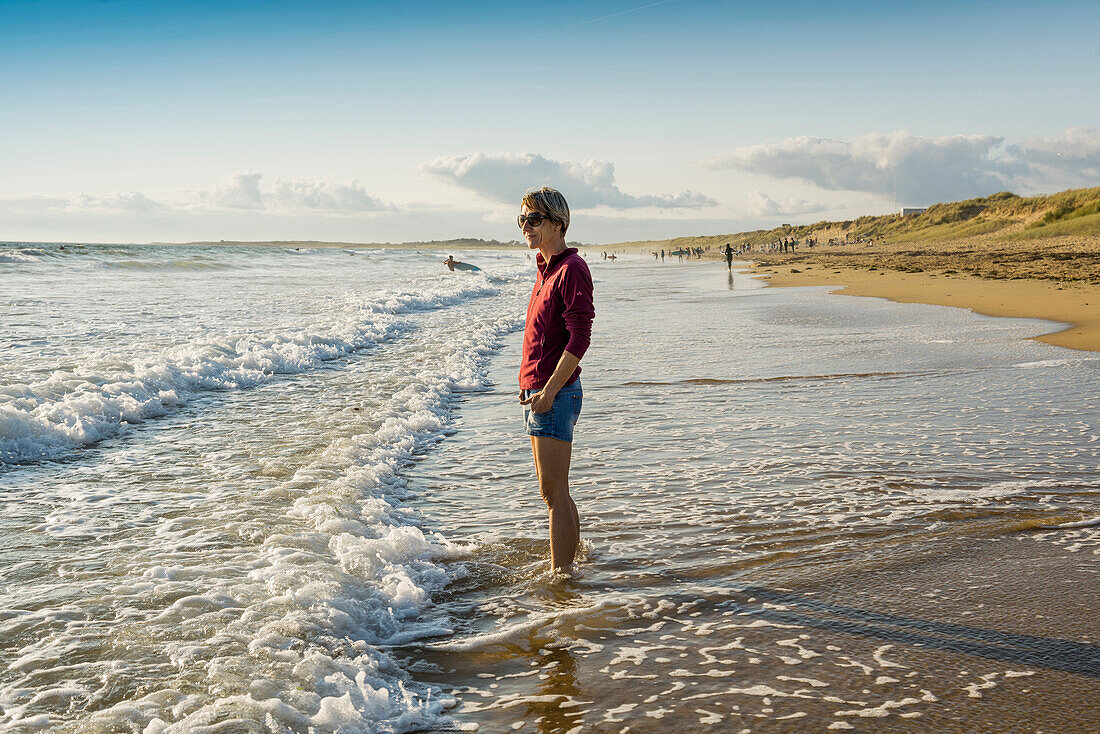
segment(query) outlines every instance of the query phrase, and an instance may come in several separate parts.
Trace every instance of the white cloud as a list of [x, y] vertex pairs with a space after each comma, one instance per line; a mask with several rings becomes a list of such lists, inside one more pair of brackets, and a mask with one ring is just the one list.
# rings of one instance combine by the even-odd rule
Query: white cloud
[[351, 214], [382, 211], [391, 208], [367, 192], [357, 179], [346, 183], [335, 183], [311, 180], [285, 180], [275, 179], [269, 188], [261, 188], [262, 174], [257, 172], [240, 172], [229, 175], [219, 186], [193, 192], [197, 207], [239, 210], [264, 210], [274, 212], [298, 212], [302, 211]]
[[589, 160], [585, 163], [552, 160], [537, 154], [511, 154], [491, 155], [475, 153], [470, 155], [442, 157], [420, 165], [421, 171], [437, 176], [456, 186], [473, 192], [493, 201], [514, 205], [528, 188], [545, 184], [561, 190], [574, 209], [590, 209], [601, 206], [619, 209], [650, 207], [666, 209], [707, 207], [717, 205], [714, 200], [700, 193], [689, 191], [673, 194], [633, 196], [622, 192], [614, 183], [614, 165], [608, 161]]
[[10, 213], [29, 214], [48, 212], [85, 212], [131, 214], [140, 214], [168, 210], [169, 206], [161, 202], [153, 200], [138, 192], [132, 192], [123, 194], [113, 194], [100, 197], [83, 194], [73, 198], [33, 196], [0, 198], [0, 210]]
[[930, 138], [899, 130], [889, 134], [870, 134], [847, 140], [810, 137], [790, 138], [778, 144], [746, 146], [703, 162], [704, 166], [714, 169], [735, 169], [782, 179], [800, 179], [826, 190], [871, 192], [885, 196], [892, 195], [896, 178], [899, 197], [910, 203], [931, 203], [967, 198], [1003, 190], [1052, 191], [1068, 187], [1096, 185], [1100, 180], [1100, 136], [1094, 128], [1071, 128], [1055, 137], [1032, 137], [1018, 144], [1009, 144], [1001, 137], [990, 135], [959, 135]]
[[236, 209], [264, 209], [264, 203], [263, 196], [260, 191], [259, 184], [262, 174], [257, 172], [240, 172], [231, 174], [220, 184], [212, 188], [196, 191], [196, 196], [201, 205], [213, 208]]
[[274, 208], [292, 210], [312, 210], [357, 213], [381, 211], [389, 208], [386, 204], [368, 194], [357, 179], [347, 183], [334, 183], [311, 181], [288, 181], [276, 180], [267, 199]]
[[816, 203], [803, 199], [786, 199], [778, 201], [758, 190], [753, 190], [748, 197], [749, 210], [754, 216], [763, 217], [798, 215], [825, 211], [828, 207], [822, 204]]
[[55, 197], [35, 196], [21, 196], [17, 197], [6, 197], [0, 198], [0, 211], [9, 214], [30, 214], [48, 211], [62, 211], [71, 204], [71, 199]]
[[1040, 181], [1045, 180], [1061, 181], [1067, 186], [1094, 186], [1100, 184], [1100, 133], [1094, 128], [1078, 127], [1069, 129], [1057, 136], [1027, 138], [1012, 150], [1030, 167], [1032, 177]]
[[270, 187], [261, 187], [262, 173], [231, 173], [222, 183], [207, 189], [185, 192], [174, 202], [165, 202], [154, 200], [139, 192], [95, 196], [82, 193], [75, 197], [28, 196], [0, 198], [0, 212], [15, 215], [132, 215], [210, 212], [253, 212], [257, 214], [359, 214], [393, 210], [391, 206], [370, 195], [357, 180], [344, 183], [304, 180], [275, 180]]
[[310, 180], [285, 180], [275, 179], [269, 188], [261, 188], [262, 174], [257, 172], [240, 172], [229, 175], [219, 186], [194, 192], [197, 206], [218, 209], [251, 210], [264, 210], [278, 212], [308, 211], [334, 213], [360, 213], [381, 211], [390, 208], [378, 199], [370, 196], [357, 179], [346, 183], [334, 183]]
[[1002, 138], [990, 135], [960, 135], [932, 138], [917, 136], [904, 130], [888, 134], [871, 134], [848, 140], [807, 137], [790, 138], [779, 144], [750, 146], [738, 149], [704, 162], [705, 166], [717, 169], [727, 168], [762, 174], [778, 179], [801, 179], [826, 190], [860, 191], [891, 195], [896, 173], [898, 189], [907, 201], [930, 203], [990, 193], [1008, 188], [1028, 167], [1011, 155]]
[[149, 198], [140, 192], [131, 192], [123, 194], [114, 194], [103, 197], [96, 197], [83, 194], [71, 203], [72, 207], [78, 209], [99, 209], [107, 211], [138, 214], [165, 210], [169, 208], [166, 204]]

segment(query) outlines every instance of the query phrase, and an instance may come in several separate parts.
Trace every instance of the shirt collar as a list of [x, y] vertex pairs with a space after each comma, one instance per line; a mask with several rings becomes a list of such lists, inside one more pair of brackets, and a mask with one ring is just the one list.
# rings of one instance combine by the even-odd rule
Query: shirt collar
[[548, 275], [567, 257], [578, 252], [577, 248], [566, 248], [561, 252], [552, 256], [548, 262], [544, 261], [541, 252], [536, 253], [536, 262], [539, 269], [544, 277]]

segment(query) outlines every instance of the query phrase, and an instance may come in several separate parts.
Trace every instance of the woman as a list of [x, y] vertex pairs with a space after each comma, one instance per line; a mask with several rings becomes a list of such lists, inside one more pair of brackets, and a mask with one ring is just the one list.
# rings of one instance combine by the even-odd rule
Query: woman
[[566, 570], [573, 562], [579, 541], [580, 525], [576, 507], [569, 494], [568, 478], [574, 427], [581, 409], [582, 397], [579, 363], [588, 347], [594, 315], [592, 279], [586, 263], [575, 248], [567, 248], [564, 239], [570, 218], [567, 202], [560, 192], [548, 187], [530, 191], [523, 197], [518, 222], [530, 249], [538, 250], [536, 257], [538, 273], [528, 306], [519, 379], [520, 402], [524, 407], [525, 431], [530, 435], [534, 460], [541, 493], [548, 507], [552, 570]]

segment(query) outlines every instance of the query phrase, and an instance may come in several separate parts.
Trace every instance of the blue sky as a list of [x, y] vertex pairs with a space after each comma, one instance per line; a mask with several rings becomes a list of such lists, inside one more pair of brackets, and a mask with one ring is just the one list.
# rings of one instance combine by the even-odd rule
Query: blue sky
[[573, 236], [588, 242], [738, 231], [762, 226], [891, 211], [896, 172], [900, 205], [916, 205], [1007, 189], [1029, 194], [1100, 183], [1100, 3], [1024, 3], [720, 2], [713, 0], [567, 2], [538, 6], [498, 2], [0, 2], [0, 239], [132, 241], [214, 239], [297, 239], [391, 241], [472, 236], [512, 239], [515, 202], [528, 185], [555, 184], [575, 203]]

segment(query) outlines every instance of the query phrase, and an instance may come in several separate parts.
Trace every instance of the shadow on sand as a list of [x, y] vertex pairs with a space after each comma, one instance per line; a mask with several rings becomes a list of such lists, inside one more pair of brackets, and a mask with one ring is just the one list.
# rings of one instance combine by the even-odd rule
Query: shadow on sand
[[[912, 646], [935, 649], [1061, 671], [1089, 677], [1100, 677], [1100, 645], [998, 631], [924, 619], [918, 619], [840, 605], [763, 587], [745, 586], [734, 590], [735, 599], [725, 602], [723, 606], [735, 605], [741, 611], [770, 621], [802, 625], [859, 636], [870, 637]], [[781, 609], [761, 606], [761, 602], [785, 607]]]

